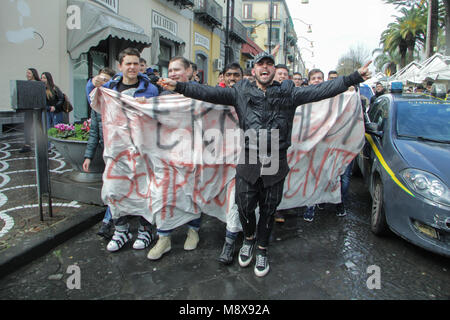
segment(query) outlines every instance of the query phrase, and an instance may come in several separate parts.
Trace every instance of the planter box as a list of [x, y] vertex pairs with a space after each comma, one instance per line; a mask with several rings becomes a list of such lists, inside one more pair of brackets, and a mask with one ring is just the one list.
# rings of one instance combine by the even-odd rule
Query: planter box
[[87, 144], [87, 141], [81, 141], [61, 139], [52, 137], [49, 136], [49, 140], [53, 143], [56, 149], [62, 156], [72, 167], [74, 170], [70, 175], [70, 179], [79, 182], [93, 183], [102, 181], [102, 176], [105, 166], [103, 159], [103, 148], [97, 148], [95, 155], [90, 164], [90, 172], [87, 173], [83, 171], [82, 166], [84, 159], [84, 155]]

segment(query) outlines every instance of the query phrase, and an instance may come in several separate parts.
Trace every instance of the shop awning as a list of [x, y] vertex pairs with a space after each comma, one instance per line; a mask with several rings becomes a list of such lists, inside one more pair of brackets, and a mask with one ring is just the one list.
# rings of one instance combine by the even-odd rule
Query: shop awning
[[156, 31], [158, 32], [160, 37], [174, 42], [180, 44], [185, 44], [185, 41], [182, 39], [162, 29], [158, 29], [154, 31]]
[[81, 10], [80, 14], [81, 22], [81, 28], [77, 29], [68, 29], [67, 42], [67, 49], [72, 59], [78, 59], [82, 53], [88, 52], [90, 48], [98, 45], [101, 41], [111, 37], [135, 42], [138, 49], [142, 49], [151, 45], [151, 41], [150, 37], [146, 35], [143, 28], [135, 24], [128, 18], [118, 15], [113, 12], [88, 2], [76, 0], [68, 0], [68, 6], [73, 5], [78, 6]]
[[257, 44], [248, 37], [247, 37], [246, 41], [248, 42], [242, 44], [241, 53], [248, 56], [248, 57], [252, 59], [259, 53], [263, 51]]

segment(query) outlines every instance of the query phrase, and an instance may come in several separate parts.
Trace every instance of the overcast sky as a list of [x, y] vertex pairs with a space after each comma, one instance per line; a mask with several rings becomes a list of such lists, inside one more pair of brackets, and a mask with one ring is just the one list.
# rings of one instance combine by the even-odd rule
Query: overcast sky
[[[386, 4], [381, 0], [309, 0], [309, 4], [301, 4], [301, 0], [286, 0], [292, 17], [300, 19], [307, 23], [312, 25], [312, 33], [306, 33], [308, 27], [300, 22], [294, 20], [295, 29], [299, 37], [298, 48], [306, 48], [314, 52], [313, 58], [311, 52], [305, 49], [300, 49], [307, 68], [320, 68], [326, 75], [329, 70], [336, 69], [338, 59], [348, 51], [350, 47], [355, 46], [360, 42], [371, 51], [379, 47], [380, 36], [389, 23], [395, 21], [394, 15], [400, 16], [394, 5]], [[304, 37], [314, 42], [314, 48], [311, 48], [309, 42], [299, 36]]]

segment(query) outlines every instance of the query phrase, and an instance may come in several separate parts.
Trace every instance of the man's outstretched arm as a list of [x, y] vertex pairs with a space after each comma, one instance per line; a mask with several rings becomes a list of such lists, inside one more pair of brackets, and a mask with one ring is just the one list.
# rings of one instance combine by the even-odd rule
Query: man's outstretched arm
[[314, 102], [333, 97], [348, 90], [348, 87], [358, 84], [365, 81], [371, 77], [371, 74], [368, 68], [372, 61], [369, 61], [368, 63], [353, 73], [347, 76], [342, 76], [335, 79], [331, 81], [326, 81], [322, 83], [315, 85], [304, 87], [295, 88], [293, 96], [294, 100], [294, 103], [296, 106], [312, 102]]
[[179, 82], [166, 78], [158, 80], [158, 84], [166, 90], [174, 91], [188, 97], [199, 100], [215, 104], [228, 105], [235, 106], [237, 92], [234, 88], [230, 88], [212, 87], [207, 85], [203, 85], [195, 84], [187, 82]]

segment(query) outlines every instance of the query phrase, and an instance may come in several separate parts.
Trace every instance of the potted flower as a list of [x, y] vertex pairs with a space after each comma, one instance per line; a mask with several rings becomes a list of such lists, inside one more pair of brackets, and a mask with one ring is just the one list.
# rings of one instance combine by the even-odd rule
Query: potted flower
[[84, 155], [89, 135], [91, 121], [90, 119], [78, 124], [58, 124], [48, 130], [48, 137], [54, 145], [56, 149], [71, 166], [75, 170], [70, 174], [70, 178], [79, 182], [98, 182], [102, 180], [102, 175], [105, 166], [102, 155], [103, 151], [102, 148], [98, 147], [95, 155], [90, 164], [89, 172], [87, 173], [83, 171], [82, 166], [84, 159]]

